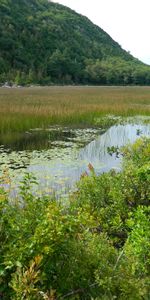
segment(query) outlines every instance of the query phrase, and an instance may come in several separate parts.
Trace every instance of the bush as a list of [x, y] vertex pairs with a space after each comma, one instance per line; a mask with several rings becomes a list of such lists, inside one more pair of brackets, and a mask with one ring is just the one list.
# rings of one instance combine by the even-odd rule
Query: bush
[[0, 291], [2, 299], [27, 299], [32, 300], [37, 299], [98, 299], [143, 299], [148, 300], [150, 292], [148, 283], [150, 259], [149, 252], [150, 239], [149, 228], [150, 172], [150, 158], [149, 154], [150, 142], [147, 138], [138, 141], [132, 146], [130, 145], [123, 150], [124, 160], [124, 165], [121, 173], [112, 172], [96, 176], [90, 164], [91, 176], [83, 176], [78, 185], [78, 191], [71, 196], [68, 207], [54, 199], [36, 197], [31, 190], [32, 185], [36, 184], [35, 178], [27, 173], [20, 187], [20, 197], [11, 200], [2, 188], [0, 191], [0, 233], [1, 242], [0, 261], [1, 287]]

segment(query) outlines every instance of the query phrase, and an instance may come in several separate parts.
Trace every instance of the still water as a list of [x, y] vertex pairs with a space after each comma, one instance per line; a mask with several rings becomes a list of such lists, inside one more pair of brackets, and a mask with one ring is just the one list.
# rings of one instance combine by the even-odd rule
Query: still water
[[28, 132], [22, 137], [13, 140], [13, 143], [9, 141], [4, 145], [0, 145], [0, 164], [1, 176], [3, 172], [8, 173], [11, 180], [7, 187], [8, 188], [15, 191], [17, 194], [17, 183], [23, 176], [25, 172], [32, 172], [36, 177], [39, 183], [38, 188], [40, 192], [50, 194], [54, 192], [64, 194], [69, 190], [75, 186], [76, 181], [78, 181], [84, 172], [89, 172], [88, 165], [90, 163], [92, 164], [97, 174], [106, 172], [113, 168], [119, 171], [121, 168], [121, 157], [116, 157], [116, 153], [110, 155], [107, 150], [113, 146], [117, 148], [133, 142], [138, 138], [142, 136], [150, 137], [150, 124], [139, 124], [129, 123], [131, 124], [118, 125], [114, 125], [105, 132], [100, 129], [94, 129], [90, 128], [86, 129], [51, 128], [43, 132], [43, 131], [39, 129]]

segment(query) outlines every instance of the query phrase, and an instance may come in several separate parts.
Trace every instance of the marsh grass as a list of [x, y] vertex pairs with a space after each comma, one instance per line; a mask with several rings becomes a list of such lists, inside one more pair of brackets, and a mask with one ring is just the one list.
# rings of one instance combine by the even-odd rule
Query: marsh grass
[[119, 116], [150, 115], [150, 87], [34, 87], [30, 88], [10, 89], [4, 88], [0, 88], [0, 133], [17, 132], [22, 132], [33, 128], [40, 127], [44, 128], [53, 125], [86, 126], [96, 125], [97, 124], [96, 120], [101, 117], [109, 114]]

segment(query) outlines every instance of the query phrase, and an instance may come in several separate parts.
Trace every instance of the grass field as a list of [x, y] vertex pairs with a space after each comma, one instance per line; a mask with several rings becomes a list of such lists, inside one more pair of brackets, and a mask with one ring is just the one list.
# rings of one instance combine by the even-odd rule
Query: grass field
[[0, 88], [0, 133], [20, 132], [37, 127], [45, 127], [56, 124], [61, 125], [83, 126], [92, 125], [96, 125], [96, 119], [102, 116], [109, 114], [124, 116], [143, 115], [150, 115], [150, 87], [71, 87], [47, 87], [15, 88]]

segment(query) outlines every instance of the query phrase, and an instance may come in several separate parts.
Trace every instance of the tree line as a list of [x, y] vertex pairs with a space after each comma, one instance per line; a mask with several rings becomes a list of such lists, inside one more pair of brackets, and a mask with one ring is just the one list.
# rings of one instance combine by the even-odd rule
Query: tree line
[[105, 32], [85, 17], [78, 14], [66, 7], [46, 0], [21, 0], [0, 0], [0, 30], [1, 34], [0, 39], [0, 83], [9, 82], [24, 85], [35, 83], [40, 84], [118, 84], [138, 84], [145, 85], [150, 84], [150, 67], [142, 63], [127, 52]]

